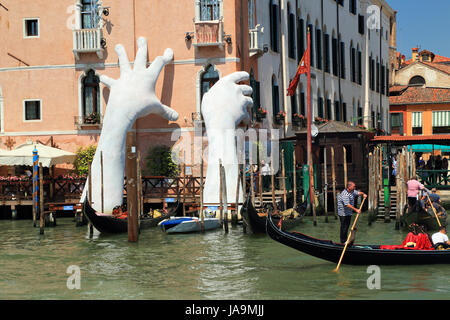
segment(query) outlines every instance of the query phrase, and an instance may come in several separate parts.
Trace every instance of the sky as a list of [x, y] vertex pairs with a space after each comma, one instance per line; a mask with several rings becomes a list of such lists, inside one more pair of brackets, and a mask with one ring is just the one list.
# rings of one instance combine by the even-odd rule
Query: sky
[[411, 48], [419, 46], [420, 50], [426, 49], [436, 54], [443, 56], [450, 57], [450, 0], [387, 0], [387, 2], [393, 9], [397, 11], [397, 50], [406, 56], [406, 59], [411, 58]]

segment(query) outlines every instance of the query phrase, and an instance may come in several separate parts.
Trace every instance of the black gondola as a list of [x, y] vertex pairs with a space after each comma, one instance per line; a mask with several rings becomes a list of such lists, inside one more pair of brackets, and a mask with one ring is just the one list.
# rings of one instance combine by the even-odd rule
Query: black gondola
[[[432, 264], [446, 264], [450, 263], [450, 250], [420, 250], [398, 249], [393, 250], [381, 249], [379, 245], [355, 245], [347, 247], [347, 248], [341, 264], [358, 265], [409, 265]], [[344, 244], [339, 244], [329, 240], [321, 240], [296, 232], [287, 232], [280, 230], [272, 219], [269, 212], [267, 220], [267, 232], [272, 239], [292, 248], [321, 259], [336, 263], [338, 262], [344, 248]]]
[[[90, 206], [87, 198], [83, 204], [83, 212], [84, 214], [96, 229], [102, 233], [126, 233], [128, 229], [127, 219], [119, 219], [109, 215], [98, 215], [96, 211]], [[173, 206], [175, 207], [169, 209], [168, 213], [161, 216], [157, 218], [148, 217], [144, 217], [140, 219], [140, 229], [144, 229], [152, 227], [156, 227], [159, 222], [172, 216], [176, 216], [178, 214], [182, 215], [182, 205], [178, 202]]]
[[[242, 217], [245, 222], [250, 228], [253, 233], [266, 233], [266, 228], [267, 212], [260, 214], [253, 205], [250, 196], [248, 196], [242, 207], [240, 212]], [[293, 228], [299, 224], [303, 218], [305, 211], [303, 206], [298, 207], [299, 211], [300, 211], [298, 217], [292, 218], [283, 219], [282, 224], [282, 230], [289, 230]], [[277, 216], [273, 216], [275, 223], [278, 224], [281, 218]], [[268, 209], [265, 211], [269, 211], [272, 209]]]

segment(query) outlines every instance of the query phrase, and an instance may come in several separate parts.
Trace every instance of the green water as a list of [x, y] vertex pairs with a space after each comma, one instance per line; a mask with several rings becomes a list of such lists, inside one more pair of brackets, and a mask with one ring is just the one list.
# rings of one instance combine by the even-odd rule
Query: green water
[[[367, 282], [372, 273], [367, 273], [367, 266], [352, 266], [342, 265], [339, 273], [334, 273], [335, 264], [309, 256], [271, 240], [268, 236], [243, 234], [241, 226], [231, 227], [228, 235], [221, 230], [211, 231], [204, 234], [166, 235], [157, 228], [142, 231], [138, 243], [128, 243], [126, 234], [108, 236], [95, 234], [90, 239], [87, 227], [76, 227], [72, 218], [59, 219], [57, 228], [46, 228], [44, 236], [39, 236], [39, 228], [33, 228], [30, 220], [0, 220], [0, 299], [196, 299], [200, 300], [215, 299], [281, 299], [285, 300], [296, 299], [450, 299], [450, 265], [414, 266], [381, 266], [380, 289], [368, 289]], [[394, 223], [377, 222], [368, 227], [366, 216], [362, 216], [358, 222], [358, 243], [387, 244], [400, 244], [406, 235], [403, 231], [394, 231]], [[297, 230], [316, 237], [338, 241], [339, 222], [332, 217], [329, 223], [324, 223], [324, 217], [318, 217], [318, 226], [313, 226], [312, 219], [308, 216]], [[68, 289], [67, 280], [71, 275], [65, 272], [71, 264], [80, 267], [80, 289]]]

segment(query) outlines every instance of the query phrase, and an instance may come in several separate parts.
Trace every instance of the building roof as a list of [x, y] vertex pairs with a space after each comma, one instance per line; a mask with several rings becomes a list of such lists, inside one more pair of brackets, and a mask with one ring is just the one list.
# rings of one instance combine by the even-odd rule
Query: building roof
[[[328, 121], [316, 125], [320, 134], [325, 134], [348, 133], [366, 133], [369, 132], [365, 129], [346, 123], [339, 121], [332, 120], [328, 120]], [[307, 131], [306, 128], [299, 129], [301, 130], [296, 131], [296, 134], [306, 134]]]
[[389, 97], [390, 105], [421, 104], [436, 103], [450, 103], [450, 88], [442, 88], [424, 87], [410, 86], [405, 89], [399, 90], [399, 86], [395, 86], [394, 89], [390, 88], [390, 92], [395, 92], [400, 94]]
[[435, 68], [439, 70], [448, 74], [450, 74], [450, 64], [446, 63], [440, 63], [432, 62], [434, 63], [426, 62], [422, 62], [422, 63], [427, 65], [433, 68]]
[[370, 142], [377, 143], [389, 143], [399, 145], [427, 144], [450, 145], [450, 134], [445, 134], [441, 135], [430, 135], [400, 136], [375, 136]]

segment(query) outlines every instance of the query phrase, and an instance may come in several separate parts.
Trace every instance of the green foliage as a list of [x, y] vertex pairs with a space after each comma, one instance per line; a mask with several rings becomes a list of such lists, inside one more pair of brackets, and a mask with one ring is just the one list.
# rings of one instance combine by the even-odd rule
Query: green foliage
[[148, 153], [145, 159], [146, 167], [146, 174], [154, 176], [177, 177], [180, 173], [178, 165], [174, 161], [172, 157], [172, 152], [170, 147], [161, 145], [149, 149]]
[[87, 175], [89, 170], [89, 165], [92, 161], [94, 157], [96, 151], [96, 147], [94, 144], [93, 146], [89, 146], [85, 148], [81, 147], [77, 150], [76, 154], [76, 158], [74, 162], [74, 164], [75, 170], [78, 175]]

